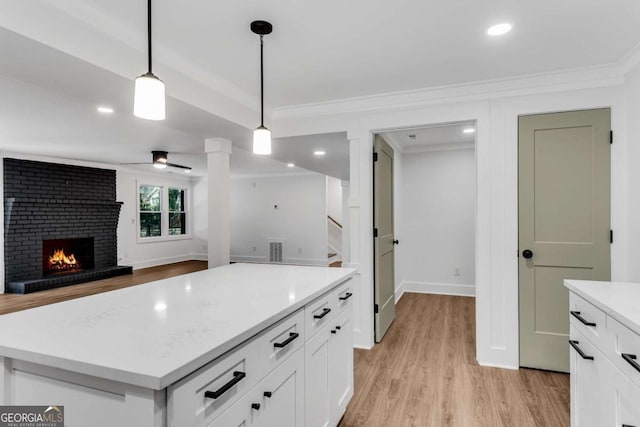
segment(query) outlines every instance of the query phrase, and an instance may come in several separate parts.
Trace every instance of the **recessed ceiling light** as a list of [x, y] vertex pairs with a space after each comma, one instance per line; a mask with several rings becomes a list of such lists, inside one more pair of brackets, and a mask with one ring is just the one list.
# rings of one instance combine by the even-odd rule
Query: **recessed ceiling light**
[[106, 114], [110, 114], [114, 112], [113, 108], [105, 106], [98, 106], [97, 109], [98, 112]]
[[288, 163], [287, 166], [291, 168], [295, 167], [295, 164], [293, 163]]
[[314, 155], [319, 156], [323, 156], [327, 153], [326, 152], [322, 150], [317, 150], [319, 151], [314, 151]]
[[507, 33], [512, 30], [512, 25], [508, 23], [500, 23], [502, 24], [498, 24], [491, 27], [487, 30], [487, 34], [493, 36], [498, 36], [503, 35]]
[[474, 133], [475, 133], [475, 128], [467, 128], [462, 131], [467, 134]]

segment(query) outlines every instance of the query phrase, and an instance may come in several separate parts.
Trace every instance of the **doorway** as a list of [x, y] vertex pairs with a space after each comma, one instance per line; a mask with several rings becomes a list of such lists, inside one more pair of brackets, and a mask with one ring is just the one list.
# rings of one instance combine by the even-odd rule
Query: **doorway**
[[[374, 136], [374, 142], [385, 141], [393, 151], [393, 215], [387, 215], [387, 219], [393, 222], [393, 236], [382, 249], [387, 251], [392, 247], [394, 259], [392, 269], [379, 264], [378, 258], [379, 245], [374, 237], [374, 296], [379, 292], [379, 280], [388, 280], [389, 272], [393, 273], [395, 296], [392, 301], [398, 300], [406, 292], [475, 296], [475, 251], [476, 191], [475, 122], [462, 122], [380, 132]], [[378, 177], [374, 176], [374, 227], [377, 227], [380, 209], [376, 206]], [[374, 172], [380, 160], [378, 153], [378, 162], [374, 162]], [[378, 328], [375, 341], [380, 342]], [[376, 317], [376, 329], [380, 323]], [[376, 297], [376, 304], [381, 299]]]
[[520, 366], [563, 372], [569, 372], [569, 302], [568, 291], [563, 284], [563, 279], [610, 280], [610, 109], [592, 110], [523, 116], [519, 118], [518, 162], [519, 166], [519, 312]]

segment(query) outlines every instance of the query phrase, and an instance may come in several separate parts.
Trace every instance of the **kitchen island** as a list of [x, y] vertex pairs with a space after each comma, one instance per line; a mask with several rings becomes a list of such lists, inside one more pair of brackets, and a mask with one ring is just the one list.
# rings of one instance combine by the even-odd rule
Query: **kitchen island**
[[[281, 417], [281, 425], [320, 425], [325, 418], [333, 423], [353, 393], [353, 364], [351, 334], [351, 306], [355, 290], [351, 278], [356, 273], [354, 269], [248, 264], [234, 264], [124, 289], [0, 316], [0, 401], [4, 404], [65, 405], [65, 426], [155, 426], [230, 425], [242, 416], [246, 425], [270, 425], [270, 417]], [[333, 390], [318, 393], [316, 385], [323, 383], [341, 388], [339, 402], [324, 402]], [[329, 368], [322, 372], [310, 368], [324, 364]], [[313, 409], [307, 410], [309, 400], [314, 401]], [[263, 383], [269, 390], [256, 390]]]

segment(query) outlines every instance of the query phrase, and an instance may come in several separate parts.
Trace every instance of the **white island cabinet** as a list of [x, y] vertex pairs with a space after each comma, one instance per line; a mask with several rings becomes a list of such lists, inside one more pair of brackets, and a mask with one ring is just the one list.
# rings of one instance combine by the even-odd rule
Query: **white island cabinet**
[[571, 404], [571, 427], [602, 427], [607, 426], [630, 427], [640, 427], [640, 284], [633, 283], [601, 282], [565, 280], [565, 285], [570, 291], [570, 339], [569, 344], [572, 348], [570, 359]]
[[[79, 299], [0, 316], [0, 403], [7, 405], [64, 405], [66, 427], [128, 426], [171, 427], [202, 426], [336, 426], [353, 394], [352, 308], [355, 290], [354, 269], [250, 264], [234, 264], [227, 266]], [[317, 353], [319, 341], [325, 348]]]

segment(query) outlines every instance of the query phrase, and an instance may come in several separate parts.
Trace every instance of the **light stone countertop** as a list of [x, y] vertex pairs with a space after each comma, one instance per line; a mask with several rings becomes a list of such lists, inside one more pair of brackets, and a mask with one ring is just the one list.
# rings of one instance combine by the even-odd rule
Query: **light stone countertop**
[[158, 390], [162, 389], [231, 349], [354, 275], [357, 270], [348, 268], [308, 267], [265, 264], [234, 264], [131, 287], [0, 316], [0, 356], [8, 357]]
[[564, 284], [568, 289], [602, 310], [616, 320], [635, 332], [640, 335], [640, 283], [611, 282], [593, 281], [569, 280], [564, 280]]

